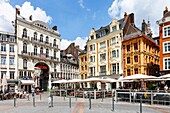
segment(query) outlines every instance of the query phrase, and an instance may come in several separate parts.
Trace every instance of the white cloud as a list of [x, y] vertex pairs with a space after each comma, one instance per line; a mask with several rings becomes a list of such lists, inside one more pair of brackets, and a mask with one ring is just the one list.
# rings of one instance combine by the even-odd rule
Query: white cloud
[[88, 11], [90, 11], [90, 9], [84, 6], [84, 0], [79, 0], [78, 2], [81, 8], [86, 9]]
[[135, 15], [135, 22], [137, 26], [141, 29], [141, 24], [143, 19], [145, 19], [147, 22], [149, 17], [149, 19], [151, 24], [151, 26], [154, 36], [157, 36], [158, 34], [158, 24], [157, 26], [156, 21], [162, 18], [163, 13], [165, 6], [169, 6], [170, 9], [170, 4], [169, 0], [155, 0], [157, 1], [149, 0], [114, 0], [110, 8], [108, 10], [108, 14], [113, 18], [118, 18], [118, 19], [123, 17], [124, 13], [125, 12], [129, 13], [127, 14], [134, 13]]
[[86, 44], [88, 37], [83, 38], [79, 37], [78, 36], [75, 40], [71, 41], [72, 40], [62, 39], [60, 45], [61, 43], [61, 45], [60, 49], [63, 50], [67, 48], [70, 44], [74, 42], [76, 44], [74, 45], [79, 45], [80, 49], [82, 49], [83, 51], [85, 44], [86, 46]]
[[[14, 30], [14, 29], [11, 22], [14, 21], [15, 17], [15, 7], [14, 8], [10, 3], [10, 0], [0, 0], [0, 31], [13, 32]], [[20, 8], [21, 15], [26, 18], [29, 18], [30, 14], [31, 15], [33, 16], [33, 20], [39, 20], [43, 21], [47, 23], [47, 22], [51, 22], [52, 20], [53, 19], [49, 16], [47, 16], [46, 12], [41, 9], [38, 6], [35, 10], [34, 8], [31, 4], [30, 2], [25, 2], [22, 6], [18, 6], [18, 4], [16, 7], [19, 8]]]

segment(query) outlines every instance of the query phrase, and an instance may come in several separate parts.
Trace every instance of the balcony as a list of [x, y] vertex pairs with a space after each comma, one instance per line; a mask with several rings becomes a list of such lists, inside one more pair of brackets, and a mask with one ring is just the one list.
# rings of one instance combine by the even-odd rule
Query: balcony
[[32, 80], [34, 79], [30, 76], [19, 76], [19, 79], [22, 80]]
[[32, 54], [29, 52], [25, 51], [21, 51], [21, 54], [24, 55], [30, 56]]
[[9, 68], [15, 68], [16, 67], [15, 64], [11, 64], [10, 63]]
[[33, 37], [31, 37], [31, 41], [34, 42], [38, 42], [38, 40]]
[[15, 55], [15, 52], [9, 52], [9, 55]]
[[0, 54], [2, 54], [6, 55], [8, 53], [5, 51], [0, 51]]
[[22, 35], [22, 39], [26, 40], [30, 40], [30, 37], [25, 35]]
[[0, 63], [0, 67], [3, 68], [7, 68], [7, 64], [5, 63]]
[[102, 71], [104, 72], [100, 72], [99, 75], [102, 76], [106, 75], [106, 71]]
[[111, 70], [110, 73], [111, 74], [109, 75], [116, 74], [116, 70]]

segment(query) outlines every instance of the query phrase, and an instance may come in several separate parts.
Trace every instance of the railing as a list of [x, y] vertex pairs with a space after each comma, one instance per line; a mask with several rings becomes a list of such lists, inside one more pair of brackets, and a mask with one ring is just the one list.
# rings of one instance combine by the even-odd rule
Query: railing
[[154, 91], [137, 91], [129, 89], [126, 90], [122, 89], [117, 89], [110, 91], [105, 90], [101, 90], [97, 91], [92, 89], [83, 89], [79, 90], [73, 89], [53, 89], [52, 91], [51, 89], [51, 94], [55, 96], [64, 96], [68, 97], [71, 96], [81, 98], [89, 98], [89, 95], [91, 95], [91, 98], [94, 99], [99, 99], [110, 98], [114, 96], [116, 102], [122, 101], [132, 103], [138, 103], [140, 102], [140, 98], [142, 95], [142, 103], [154, 105], [152, 104], [155, 104], [170, 105], [170, 89], [168, 92], [162, 91], [158, 92]]

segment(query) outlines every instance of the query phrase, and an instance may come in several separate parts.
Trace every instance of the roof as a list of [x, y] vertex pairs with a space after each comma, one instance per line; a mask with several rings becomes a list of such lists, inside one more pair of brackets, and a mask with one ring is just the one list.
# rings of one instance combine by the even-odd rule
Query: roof
[[164, 14], [163, 18], [169, 17], [170, 15], [170, 11], [168, 11], [168, 12]]
[[87, 52], [88, 51], [84, 50], [78, 55], [86, 54]]

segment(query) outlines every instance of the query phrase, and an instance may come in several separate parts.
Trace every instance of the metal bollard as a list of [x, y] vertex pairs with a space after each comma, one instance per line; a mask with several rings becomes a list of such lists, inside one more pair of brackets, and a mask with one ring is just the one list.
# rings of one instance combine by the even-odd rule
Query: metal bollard
[[102, 101], [103, 103], [104, 94], [103, 90], [102, 93]]
[[64, 99], [65, 101], [66, 94], [66, 90], [64, 93]]
[[16, 107], [16, 95], [14, 95], [14, 107]]
[[69, 106], [71, 109], [71, 97], [69, 97]]
[[35, 107], [35, 96], [33, 96], [33, 107]]
[[131, 104], [131, 90], [129, 94], [129, 100]]
[[153, 91], [151, 91], [151, 105], [153, 105]]
[[89, 109], [91, 109], [91, 94], [89, 94]]
[[114, 96], [112, 96], [112, 111], [114, 111]]
[[51, 107], [53, 107], [53, 95], [51, 95]]
[[40, 94], [40, 101], [41, 99], [41, 92]]
[[77, 102], [77, 89], [76, 92], [75, 91], [76, 95], [75, 93], [76, 98], [76, 100]]
[[140, 113], [142, 113], [142, 94], [140, 97]]

